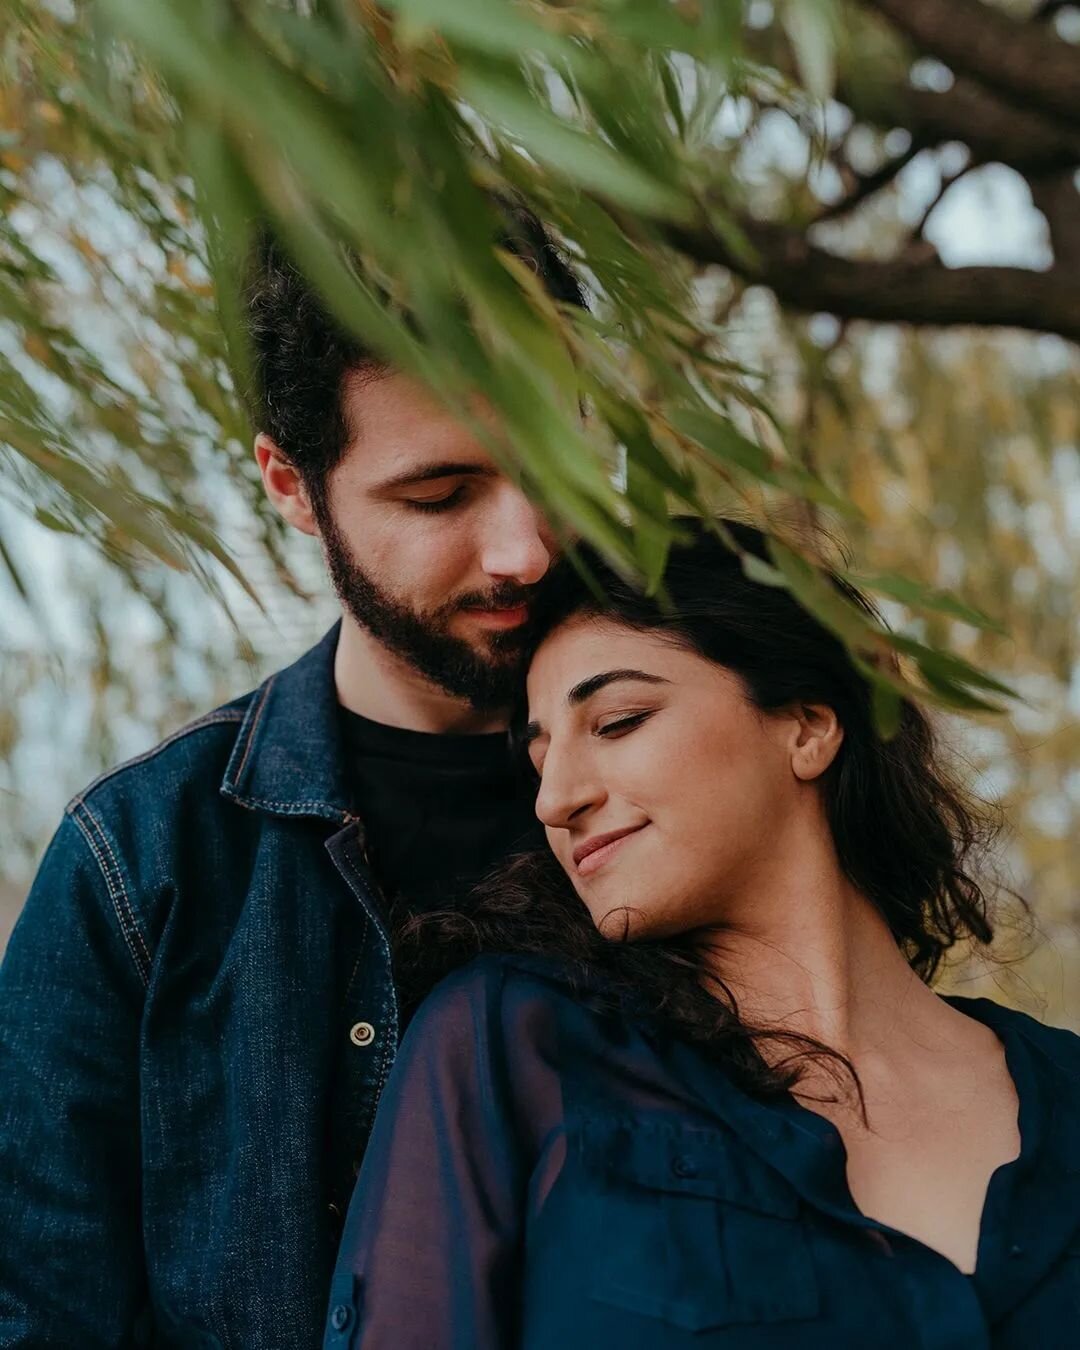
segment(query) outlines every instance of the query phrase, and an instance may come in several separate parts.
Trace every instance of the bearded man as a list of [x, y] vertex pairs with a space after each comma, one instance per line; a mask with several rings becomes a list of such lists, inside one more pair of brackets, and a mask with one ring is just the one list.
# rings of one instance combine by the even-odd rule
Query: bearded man
[[[390, 369], [340, 328], [278, 244], [263, 238], [246, 295], [254, 368], [255, 454], [268, 498], [291, 526], [319, 538], [343, 613], [331, 633], [294, 664], [98, 780], [69, 803], [9, 945], [0, 981], [0, 1343], [9, 1350], [151, 1346], [291, 1350], [319, 1347], [340, 1222], [402, 1028], [392, 974], [388, 909], [454, 905], [489, 867], [538, 838], [530, 791], [510, 764], [506, 719], [527, 656], [530, 603], [556, 552], [552, 530], [518, 484], [499, 469], [475, 434], [404, 373]], [[583, 303], [577, 284], [535, 220], [508, 241], [559, 299]]]

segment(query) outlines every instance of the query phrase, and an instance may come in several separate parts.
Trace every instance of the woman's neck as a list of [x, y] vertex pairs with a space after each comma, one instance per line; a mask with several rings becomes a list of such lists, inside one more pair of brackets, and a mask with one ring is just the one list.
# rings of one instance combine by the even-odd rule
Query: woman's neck
[[796, 849], [777, 849], [741, 892], [749, 898], [726, 918], [723, 928], [704, 936], [709, 964], [736, 998], [741, 1019], [748, 1025], [809, 1036], [855, 1061], [897, 1042], [934, 1034], [940, 1013], [948, 1010], [911, 969], [879, 911], [844, 875], [829, 838], [815, 831], [803, 837]]

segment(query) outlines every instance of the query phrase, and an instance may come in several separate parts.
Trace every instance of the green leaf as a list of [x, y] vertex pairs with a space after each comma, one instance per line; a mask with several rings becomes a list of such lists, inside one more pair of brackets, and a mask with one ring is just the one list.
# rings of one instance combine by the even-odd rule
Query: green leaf
[[846, 516], [858, 516], [858, 510], [850, 500], [837, 494], [816, 476], [802, 467], [774, 457], [764, 448], [743, 435], [728, 418], [704, 409], [681, 407], [668, 412], [668, 420], [677, 430], [688, 436], [720, 462], [738, 467], [760, 481], [777, 486], [805, 500], [823, 504]]
[[995, 693], [1011, 699], [1020, 698], [1015, 690], [954, 653], [930, 648], [915, 639], [902, 635], [892, 635], [891, 640], [894, 647], [914, 658], [924, 675], [940, 682], [968, 685]]
[[792, 593], [822, 624], [848, 645], [858, 651], [869, 646], [872, 635], [879, 631], [867, 615], [838, 591], [823, 571], [775, 538], [769, 537], [768, 542], [769, 552]]
[[748, 579], [760, 584], [785, 589], [789, 586], [783, 573], [753, 553], [744, 551], [740, 556], [740, 562], [744, 573]]
[[667, 59], [661, 58], [658, 63], [658, 70], [667, 108], [675, 124], [680, 140], [686, 142], [687, 126], [682, 93], [677, 75]]
[[783, 11], [783, 23], [793, 46], [800, 76], [807, 90], [815, 99], [824, 102], [832, 96], [835, 86], [835, 42], [833, 34], [834, 11], [831, 0], [786, 0]]
[[650, 0], [648, 3], [625, 4], [608, 12], [603, 19], [605, 29], [640, 48], [662, 51], [674, 51], [706, 57], [710, 54], [707, 36], [698, 25], [686, 22], [671, 5], [658, 6]]
[[11, 581], [13, 586], [17, 593], [27, 606], [32, 606], [31, 597], [20, 569], [16, 563], [2, 536], [0, 536], [0, 563]]
[[984, 712], [999, 713], [1003, 711], [1000, 705], [973, 694], [967, 688], [951, 679], [940, 677], [933, 669], [929, 669], [920, 661], [919, 666], [928, 687], [935, 692], [943, 705], [963, 712]]
[[664, 487], [639, 464], [630, 463], [628, 467], [626, 497], [634, 509], [634, 530], [637, 559], [642, 571], [647, 595], [655, 594], [661, 583], [669, 554], [672, 540], [672, 530], [665, 524], [668, 515]]
[[674, 466], [655, 443], [646, 420], [639, 410], [626, 401], [613, 399], [601, 385], [591, 391], [598, 412], [610, 426], [617, 440], [626, 448], [628, 468], [641, 467], [687, 506], [697, 510], [698, 496], [692, 477]]
[[504, 131], [560, 177], [630, 209], [670, 220], [688, 219], [691, 213], [690, 200], [654, 177], [602, 141], [566, 123], [541, 106], [520, 86], [484, 70], [463, 65], [458, 85], [462, 97], [483, 117]]
[[894, 573], [882, 573], [869, 575], [846, 572], [845, 577], [858, 588], [889, 596], [917, 610], [941, 612], [979, 629], [1004, 635], [1006, 631], [1000, 623], [981, 611], [963, 602], [951, 592], [929, 588], [907, 577]]
[[580, 59], [580, 50], [570, 41], [529, 15], [529, 11], [523, 6], [502, 0], [419, 0], [385, 0], [386, 7], [418, 27], [431, 28], [449, 40], [482, 52], [519, 59], [530, 54], [536, 54], [573, 65]]
[[723, 462], [738, 466], [761, 479], [771, 479], [773, 466], [768, 452], [737, 430], [730, 420], [717, 413], [698, 408], [682, 407], [669, 410], [667, 416], [671, 425]]
[[872, 715], [875, 727], [883, 739], [888, 740], [893, 738], [900, 728], [902, 705], [902, 699], [897, 690], [878, 678], [871, 680]]
[[33, 511], [34, 518], [38, 523], [53, 532], [75, 535], [79, 533], [76, 525], [44, 507], [38, 507]]

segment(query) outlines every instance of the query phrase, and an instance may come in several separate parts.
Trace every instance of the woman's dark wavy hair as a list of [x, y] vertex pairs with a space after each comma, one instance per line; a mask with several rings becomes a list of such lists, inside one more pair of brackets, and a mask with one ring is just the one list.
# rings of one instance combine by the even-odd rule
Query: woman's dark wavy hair
[[[882, 740], [874, 725], [870, 686], [854, 666], [843, 644], [800, 606], [788, 591], [747, 577], [738, 554], [708, 525], [684, 519], [679, 523], [690, 542], [673, 548], [663, 580], [669, 604], [645, 596], [587, 548], [579, 555], [601, 590], [599, 597], [569, 561], [559, 562], [543, 588], [537, 616], [537, 641], [571, 618], [592, 616], [659, 635], [738, 675], [754, 705], [765, 713], [801, 704], [821, 703], [833, 708], [844, 730], [842, 745], [820, 784], [836, 852], [846, 877], [879, 909], [911, 967], [929, 983], [950, 947], [965, 937], [987, 945], [994, 936], [975, 866], [998, 832], [997, 814], [962, 788], [942, 762], [929, 719], [915, 703], [904, 701], [895, 736]], [[762, 1032], [743, 1023], [730, 990], [706, 967], [700, 939], [692, 935], [627, 942], [600, 935], [562, 868], [547, 849], [511, 859], [479, 886], [458, 912], [398, 917], [396, 951], [404, 1001], [414, 1004], [440, 975], [482, 951], [554, 957], [610, 1010], [643, 1018], [706, 1049], [749, 1090], [765, 1096], [790, 1089], [813, 1058], [844, 1077], [851, 1066], [829, 1048], [802, 1036]], [[764, 537], [749, 525], [722, 522], [740, 550], [763, 560], [768, 558]], [[866, 614], [878, 617], [868, 599], [834, 573], [831, 584]], [[758, 1048], [771, 1042], [768, 1059]]]

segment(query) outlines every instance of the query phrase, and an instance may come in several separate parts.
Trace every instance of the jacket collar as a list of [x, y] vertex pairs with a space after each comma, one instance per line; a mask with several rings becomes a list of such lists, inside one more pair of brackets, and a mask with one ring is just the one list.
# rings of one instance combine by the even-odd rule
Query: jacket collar
[[284, 816], [317, 816], [344, 824], [355, 818], [349, 807], [333, 668], [340, 628], [339, 620], [320, 642], [292, 665], [268, 677], [251, 698], [221, 785], [221, 794], [247, 808]]

